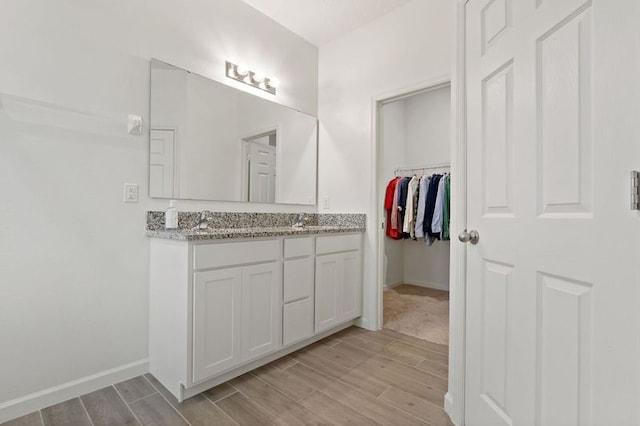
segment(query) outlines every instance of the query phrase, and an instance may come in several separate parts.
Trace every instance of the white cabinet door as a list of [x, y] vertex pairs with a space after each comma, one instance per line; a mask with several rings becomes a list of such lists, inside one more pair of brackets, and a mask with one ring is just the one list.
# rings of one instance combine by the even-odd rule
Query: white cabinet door
[[342, 260], [343, 254], [321, 255], [316, 258], [315, 314], [315, 331], [318, 332], [328, 329], [339, 322], [339, 311], [338, 304], [340, 291], [339, 291], [343, 264]]
[[316, 257], [315, 322], [315, 328], [316, 332], [322, 331], [340, 323], [357, 318], [361, 315], [362, 303], [362, 278], [360, 256], [360, 252], [355, 251], [325, 255]]
[[283, 308], [283, 345], [288, 345], [302, 340], [312, 336], [314, 328], [313, 307], [312, 298], [308, 298], [285, 304]]
[[193, 295], [194, 305], [193, 328], [193, 381], [195, 382], [232, 367], [240, 361], [240, 343], [239, 339], [241, 316], [241, 283], [242, 275], [240, 267], [220, 270], [194, 273], [194, 290]]
[[360, 254], [359, 252], [347, 252], [342, 254], [342, 264], [341, 279], [339, 291], [339, 321], [341, 322], [357, 318], [361, 315], [362, 303], [362, 284]]
[[279, 262], [242, 267], [242, 361], [246, 361], [278, 349], [281, 345], [281, 334], [282, 314], [281, 295], [282, 283]]

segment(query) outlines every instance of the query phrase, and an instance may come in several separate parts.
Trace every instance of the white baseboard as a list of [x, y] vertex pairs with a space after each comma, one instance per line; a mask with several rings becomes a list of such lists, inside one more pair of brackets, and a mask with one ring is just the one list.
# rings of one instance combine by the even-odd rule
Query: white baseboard
[[0, 423], [14, 419], [38, 410], [97, 390], [116, 383], [147, 373], [149, 370], [148, 358], [127, 364], [56, 386], [5, 402], [0, 403]]
[[361, 317], [354, 320], [354, 325], [361, 328], [372, 331], [376, 331], [380, 329], [379, 328], [373, 321], [369, 319], [364, 317]]
[[392, 283], [384, 284], [384, 291], [386, 291], [390, 289], [398, 286], [404, 284], [404, 282], [403, 280]]
[[452, 423], [457, 426], [461, 426], [456, 423], [455, 418], [456, 418], [455, 413], [453, 399], [450, 393], [448, 391], [445, 395], [444, 402], [444, 409], [445, 411], [448, 415]]
[[408, 284], [417, 286], [422, 287], [434, 289], [438, 290], [449, 291], [449, 283], [436, 283], [417, 280], [410, 280], [405, 279], [403, 284]]

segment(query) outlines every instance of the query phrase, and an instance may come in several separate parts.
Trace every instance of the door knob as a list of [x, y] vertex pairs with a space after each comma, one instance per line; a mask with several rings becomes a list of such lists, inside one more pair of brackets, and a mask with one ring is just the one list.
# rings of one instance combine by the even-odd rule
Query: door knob
[[459, 233], [458, 238], [461, 242], [466, 243], [470, 242], [472, 244], [477, 244], [479, 240], [479, 235], [478, 231], [474, 230], [467, 231], [466, 229]]

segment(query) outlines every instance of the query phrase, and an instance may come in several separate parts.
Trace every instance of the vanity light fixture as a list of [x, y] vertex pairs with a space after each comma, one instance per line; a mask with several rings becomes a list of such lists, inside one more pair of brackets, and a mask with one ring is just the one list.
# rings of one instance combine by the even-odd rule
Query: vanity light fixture
[[280, 83], [278, 79], [274, 78], [270, 78], [259, 72], [249, 70], [247, 67], [240, 65], [236, 65], [226, 60], [226, 76], [235, 80], [265, 91], [275, 95]]

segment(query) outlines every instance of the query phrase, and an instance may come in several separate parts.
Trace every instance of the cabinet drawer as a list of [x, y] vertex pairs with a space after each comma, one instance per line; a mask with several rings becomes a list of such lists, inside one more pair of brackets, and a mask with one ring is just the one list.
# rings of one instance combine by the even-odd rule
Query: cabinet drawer
[[285, 260], [284, 265], [283, 298], [285, 303], [298, 299], [311, 296], [313, 294], [314, 272], [314, 261], [312, 257], [290, 260]]
[[311, 297], [284, 305], [283, 312], [283, 345], [287, 345], [307, 338], [313, 336], [313, 309]]
[[316, 240], [316, 254], [320, 255], [321, 254], [355, 250], [359, 250], [361, 247], [361, 234], [352, 234], [350, 235], [329, 236], [323, 237], [318, 237]]
[[194, 245], [194, 269], [199, 269], [230, 266], [251, 263], [267, 262], [277, 260], [281, 251], [281, 240], [268, 240], [264, 241], [256, 241], [228, 243]]
[[286, 239], [284, 242], [284, 257], [287, 258], [312, 255], [313, 251], [313, 238], [294, 238], [290, 239]]

